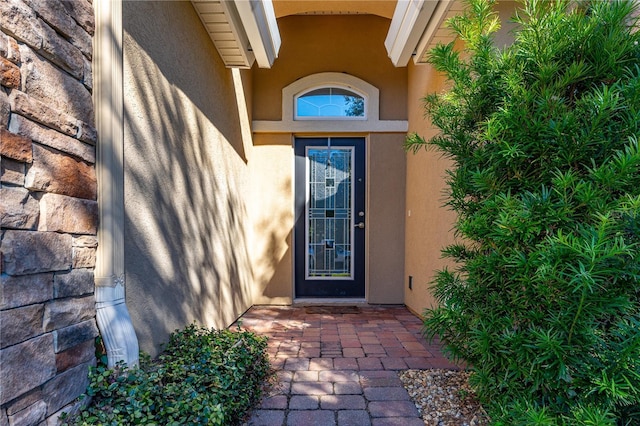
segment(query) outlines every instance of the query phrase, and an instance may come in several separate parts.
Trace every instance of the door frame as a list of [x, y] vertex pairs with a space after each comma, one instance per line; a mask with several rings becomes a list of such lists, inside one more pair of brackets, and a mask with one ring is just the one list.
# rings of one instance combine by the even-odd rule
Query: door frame
[[[333, 134], [311, 135], [294, 135], [292, 137], [292, 145], [294, 153], [294, 159], [292, 171], [293, 180], [292, 184], [293, 212], [294, 221], [292, 232], [292, 293], [294, 301], [308, 301], [330, 303], [345, 301], [362, 303], [366, 302], [368, 293], [368, 248], [367, 244], [368, 236], [368, 227], [355, 231], [362, 232], [362, 243], [361, 248], [362, 258], [362, 267], [358, 277], [362, 283], [362, 293], [355, 296], [318, 296], [300, 295], [298, 291], [298, 279], [300, 271], [300, 262], [296, 262], [298, 246], [302, 243], [306, 248], [306, 223], [302, 228], [302, 236], [299, 235], [299, 220], [306, 221], [306, 189], [302, 196], [304, 206], [298, 211], [301, 196], [297, 191], [297, 182], [301, 173], [306, 187], [307, 181], [307, 170], [306, 166], [300, 171], [298, 167], [298, 149], [297, 141], [301, 140], [352, 139], [356, 140], [351, 145], [362, 150], [361, 169], [354, 178], [360, 177], [363, 181], [362, 186], [362, 193], [363, 201], [361, 206], [365, 214], [363, 221], [366, 225], [369, 194], [368, 181], [368, 164], [369, 160], [368, 145], [368, 135], [356, 134], [357, 135]], [[354, 198], [353, 216], [353, 223], [358, 222], [357, 209]], [[306, 147], [310, 145], [304, 144], [300, 149], [305, 150], [305, 154], [302, 158], [306, 163]], [[306, 272], [306, 263], [309, 261], [305, 259], [302, 269], [303, 277]], [[354, 148], [354, 166], [356, 161]]]

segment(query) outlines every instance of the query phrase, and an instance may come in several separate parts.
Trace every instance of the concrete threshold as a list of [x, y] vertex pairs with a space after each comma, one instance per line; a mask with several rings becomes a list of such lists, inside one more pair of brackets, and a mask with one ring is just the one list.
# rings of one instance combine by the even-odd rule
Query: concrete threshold
[[367, 306], [368, 302], [364, 299], [350, 298], [299, 298], [293, 300], [293, 306], [298, 307], [319, 305], [328, 306], [341, 306], [346, 305]]

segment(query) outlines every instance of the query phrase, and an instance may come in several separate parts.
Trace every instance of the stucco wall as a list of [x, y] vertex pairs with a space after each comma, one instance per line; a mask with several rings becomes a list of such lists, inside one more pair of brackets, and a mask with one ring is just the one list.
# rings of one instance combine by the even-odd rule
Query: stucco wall
[[127, 2], [123, 5], [124, 29], [125, 156], [125, 241], [127, 302], [142, 350], [155, 354], [159, 344], [166, 341], [170, 332], [193, 321], [215, 327], [226, 327], [251, 305], [252, 266], [249, 253], [246, 199], [249, 174], [246, 162], [252, 145], [243, 141], [234, 83], [234, 73], [224, 67], [190, 2]]
[[[272, 69], [253, 69], [253, 119], [279, 121], [282, 117], [282, 88], [301, 78], [323, 72], [343, 72], [357, 77], [377, 87], [380, 91], [380, 120], [407, 120], [407, 69], [396, 68], [391, 64], [383, 44], [391, 20], [372, 15], [322, 16], [287, 16], [278, 20], [283, 42], [279, 56]], [[404, 134], [359, 134], [367, 138], [367, 239], [366, 243], [367, 297], [370, 303], [403, 303], [402, 290], [404, 262], [404, 207], [405, 155], [402, 149]], [[293, 228], [293, 156], [292, 143], [295, 135], [291, 133], [273, 134], [254, 134], [254, 154], [268, 160], [264, 163], [252, 163], [256, 188], [260, 188], [255, 198], [263, 200], [254, 222], [256, 227], [270, 230], [271, 237], [266, 235], [254, 245], [262, 250], [264, 263], [256, 277], [258, 281], [255, 303], [270, 303], [291, 302], [293, 295], [293, 254], [291, 244]]]
[[[436, 271], [452, 263], [441, 258], [441, 249], [454, 242], [453, 229], [455, 221], [455, 214], [443, 206], [446, 200], [444, 191], [446, 190], [445, 177], [447, 169], [452, 167], [453, 163], [433, 149], [407, 154], [406, 195], [405, 290], [405, 304], [415, 312], [420, 313], [426, 308], [432, 307], [436, 303], [431, 288]], [[411, 60], [408, 67], [408, 93], [409, 133], [417, 133], [427, 140], [438, 134], [438, 129], [432, 126], [429, 119], [424, 117], [423, 97], [428, 94], [445, 90], [446, 84], [444, 77], [435, 71], [431, 65], [415, 65]], [[516, 7], [516, 1], [500, 1], [497, 6], [502, 25], [495, 37], [495, 45], [501, 48], [513, 41], [511, 32], [515, 25], [509, 21]], [[412, 289], [407, 288], [409, 276], [413, 277]], [[462, 43], [458, 42], [456, 49], [463, 49]]]
[[[253, 156], [264, 160], [250, 163], [253, 176], [252, 185], [253, 200], [251, 214], [255, 232], [252, 244], [256, 260], [260, 259], [254, 268], [255, 290], [254, 303], [259, 304], [287, 304], [293, 301], [293, 253], [292, 249], [293, 225], [292, 173], [293, 169], [293, 134], [255, 134]], [[367, 170], [366, 221], [367, 225], [366, 258], [367, 300], [371, 303], [394, 304], [403, 302], [404, 239], [405, 169], [405, 154], [402, 146], [404, 134], [368, 134], [366, 148], [368, 161]]]
[[397, 304], [403, 303], [404, 240], [405, 180], [406, 168], [405, 153], [403, 149], [404, 134], [371, 134], [367, 148], [369, 161], [367, 174], [369, 182], [368, 187], [367, 235], [368, 303]]
[[280, 120], [282, 109], [282, 88], [302, 77], [321, 72], [344, 72], [360, 78], [377, 87], [380, 91], [380, 120], [405, 120], [407, 115], [406, 70], [402, 68], [395, 68], [390, 61], [383, 44], [391, 20], [371, 15], [340, 15], [338, 16], [289, 16], [279, 19], [278, 23], [282, 39], [282, 44], [278, 58], [271, 69], [254, 69], [253, 92], [254, 99], [253, 120]]
[[254, 304], [290, 304], [293, 299], [292, 269], [293, 265], [292, 239], [293, 219], [293, 159], [292, 136], [288, 134], [255, 134], [254, 139], [254, 147], [250, 164], [251, 176], [251, 198], [249, 210], [253, 227], [252, 248], [254, 256]]
[[[440, 254], [442, 248], [453, 241], [452, 230], [455, 214], [443, 207], [445, 185], [444, 178], [446, 169], [451, 166], [451, 162], [431, 148], [429, 151], [421, 150], [417, 154], [407, 153], [406, 193], [405, 264], [405, 304], [414, 311], [420, 313], [435, 303], [430, 287], [436, 270], [446, 265]], [[436, 135], [437, 131], [424, 116], [422, 98], [428, 93], [442, 90], [445, 80], [429, 65], [415, 65], [411, 61], [408, 68], [409, 80], [409, 132], [416, 132], [427, 140]], [[408, 288], [409, 275], [412, 279], [412, 289]]]

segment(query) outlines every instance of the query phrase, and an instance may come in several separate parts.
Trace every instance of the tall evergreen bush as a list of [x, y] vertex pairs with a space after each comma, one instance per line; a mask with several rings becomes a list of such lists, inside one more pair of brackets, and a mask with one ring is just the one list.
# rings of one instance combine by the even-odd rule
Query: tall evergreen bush
[[408, 150], [434, 145], [453, 161], [454, 167], [448, 173], [448, 206], [458, 214], [455, 229], [458, 242], [442, 250], [453, 266], [438, 272], [433, 289], [441, 306], [425, 312], [425, 334], [430, 338], [439, 335], [450, 355], [469, 364], [473, 370], [472, 383], [496, 424], [510, 425], [640, 425], [640, 155], [638, 141], [640, 131], [640, 38], [634, 17], [637, 5], [630, 1], [524, 1], [514, 19], [517, 25], [512, 46], [498, 50], [492, 40], [500, 25], [491, 0], [469, 0], [467, 13], [448, 22], [465, 46], [457, 52], [453, 44], [437, 46], [430, 54], [429, 62], [449, 79], [447, 92], [425, 97], [426, 112], [441, 132], [429, 142], [414, 134], [407, 139]]

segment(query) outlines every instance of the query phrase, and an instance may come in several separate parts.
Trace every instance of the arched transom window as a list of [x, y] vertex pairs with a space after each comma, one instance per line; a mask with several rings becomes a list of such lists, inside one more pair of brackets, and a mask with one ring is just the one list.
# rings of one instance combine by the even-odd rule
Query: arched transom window
[[404, 132], [408, 131], [408, 122], [404, 120], [380, 120], [379, 116], [380, 94], [379, 90], [368, 82], [347, 73], [325, 72], [305, 76], [282, 88], [282, 119], [278, 121], [254, 120], [252, 130], [256, 133], [294, 133], [301, 132], [310, 133], [325, 132], [329, 133]]
[[348, 88], [336, 86], [325, 86], [327, 87], [313, 88], [303, 92], [295, 96], [295, 119], [366, 119], [366, 97], [359, 93]]

